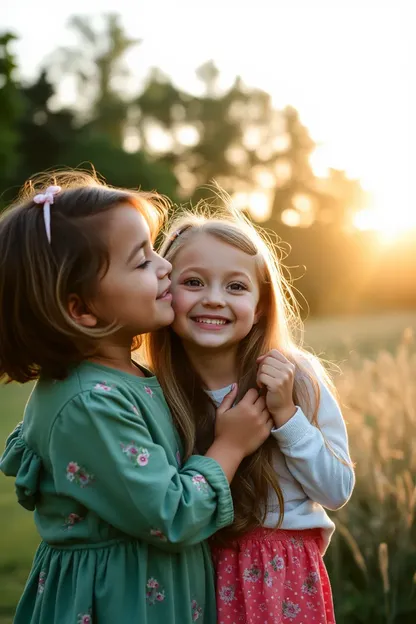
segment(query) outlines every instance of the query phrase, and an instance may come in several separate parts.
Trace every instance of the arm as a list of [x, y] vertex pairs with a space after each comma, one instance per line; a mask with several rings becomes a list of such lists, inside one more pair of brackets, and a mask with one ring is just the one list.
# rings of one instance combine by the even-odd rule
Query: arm
[[278, 442], [281, 450], [285, 457], [288, 468], [293, 476], [300, 484], [310, 499], [332, 510], [336, 510], [345, 504], [351, 495], [355, 480], [353, 468], [349, 457], [347, 431], [340, 409], [335, 399], [324, 384], [320, 384], [320, 404], [318, 412], [318, 422], [320, 429], [311, 424], [301, 409], [297, 407], [295, 414], [282, 426], [272, 430], [272, 434]]
[[233, 508], [228, 482], [219, 464], [210, 457], [192, 456], [179, 471], [168, 462], [164, 448], [152, 440], [143, 417], [135, 412], [127, 396], [116, 390], [106, 394], [92, 390], [78, 395], [63, 409], [54, 423], [50, 440], [50, 456], [57, 492], [75, 499], [113, 526], [130, 535], [157, 544], [158, 540], [154, 538], [155, 532], [164, 534], [163, 540], [183, 547], [202, 541], [233, 521]]

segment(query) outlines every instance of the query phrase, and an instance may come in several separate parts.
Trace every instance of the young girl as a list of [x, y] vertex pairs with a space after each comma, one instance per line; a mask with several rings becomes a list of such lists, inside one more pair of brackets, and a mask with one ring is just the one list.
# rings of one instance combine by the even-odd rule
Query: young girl
[[284, 281], [277, 258], [255, 229], [242, 216], [209, 218], [186, 215], [175, 223], [162, 248], [162, 255], [172, 263], [172, 290], [175, 319], [171, 327], [154, 333], [147, 346], [148, 354], [188, 449], [195, 443], [198, 452], [204, 452], [213, 440], [215, 410], [233, 383], [238, 382], [240, 397], [250, 388], [262, 387], [274, 425], [271, 435], [260, 449], [242, 463], [232, 484], [235, 514], [234, 523], [217, 534], [213, 550], [217, 579], [218, 624], [256, 623], [331, 624], [335, 622], [329, 581], [322, 558], [335, 527], [323, 508], [338, 509], [349, 499], [354, 485], [354, 474], [349, 455], [346, 429], [329, 381], [319, 361], [295, 345], [291, 329], [297, 320], [296, 307], [290, 304], [290, 288]]
[[43, 540], [35, 556], [33, 567], [14, 620], [15, 624], [139, 624], [215, 622], [215, 592], [209, 552], [202, 541], [234, 520], [229, 484], [241, 460], [255, 450], [270, 435], [271, 421], [263, 398], [252, 390], [236, 408], [231, 408], [237, 391], [233, 391], [217, 413], [216, 437], [204, 456], [188, 457], [177, 434], [157, 379], [131, 361], [131, 348], [136, 336], [168, 325], [174, 320], [169, 289], [171, 264], [153, 251], [151, 242], [157, 230], [158, 197], [103, 187], [87, 176], [72, 180], [64, 175], [60, 186], [50, 186], [40, 193], [32, 190], [26, 200], [8, 211], [0, 221], [0, 378], [22, 382], [38, 379], [28, 403], [23, 421], [10, 436], [0, 465], [4, 474], [16, 477], [16, 493], [21, 506], [35, 511], [35, 522]]

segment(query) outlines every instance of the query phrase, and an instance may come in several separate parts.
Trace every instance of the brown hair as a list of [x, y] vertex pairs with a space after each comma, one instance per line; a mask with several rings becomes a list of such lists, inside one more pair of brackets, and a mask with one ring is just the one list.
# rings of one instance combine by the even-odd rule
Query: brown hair
[[[98, 339], [112, 331], [115, 327], [84, 328], [73, 322], [67, 310], [68, 295], [75, 293], [86, 303], [94, 296], [101, 276], [108, 268], [108, 253], [104, 235], [105, 213], [120, 204], [129, 204], [137, 209], [148, 222], [153, 240], [160, 226], [164, 210], [164, 200], [156, 194], [113, 188], [105, 185], [94, 175], [83, 172], [65, 171], [50, 175], [42, 175], [26, 184], [17, 202], [0, 216], [0, 380], [26, 382], [42, 375], [53, 378], [63, 378], [71, 365], [83, 360], [89, 352], [93, 352]], [[49, 184], [60, 185], [62, 190], [55, 196], [51, 211], [51, 244], [47, 238], [42, 208], [32, 200], [37, 193], [43, 192]], [[133, 349], [139, 346], [136, 339]]]
[[[230, 210], [218, 212], [212, 216], [188, 213], [175, 220], [159, 253], [173, 263], [177, 255], [190, 238], [202, 233], [211, 235], [255, 257], [260, 288], [260, 301], [261, 317], [243, 341], [239, 344], [237, 357], [239, 394], [237, 401], [244, 396], [248, 389], [256, 387], [256, 358], [274, 348], [279, 349], [296, 367], [294, 386], [294, 402], [302, 407], [316, 427], [320, 395], [319, 385], [315, 371], [318, 366], [320, 378], [332, 389], [332, 385], [319, 361], [296, 345], [293, 337], [296, 330], [300, 330], [301, 322], [297, 304], [289, 283], [285, 279], [272, 242], [264, 236], [242, 215]], [[191, 365], [179, 337], [169, 328], [164, 328], [146, 336], [145, 349], [148, 360], [158, 377], [184, 443], [186, 458], [193, 452], [204, 454], [214, 439], [214, 407], [204, 390], [201, 380]], [[242, 462], [231, 485], [234, 504], [234, 523], [217, 534], [218, 541], [226, 542], [262, 524], [267, 513], [270, 489], [276, 494], [280, 510], [279, 527], [283, 519], [284, 505], [282, 491], [272, 462], [276, 449], [276, 440], [269, 438], [258, 450]]]

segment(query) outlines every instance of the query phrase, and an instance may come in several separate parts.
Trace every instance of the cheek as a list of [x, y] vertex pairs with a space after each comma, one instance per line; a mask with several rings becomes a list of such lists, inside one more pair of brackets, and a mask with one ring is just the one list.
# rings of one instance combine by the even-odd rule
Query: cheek
[[238, 311], [236, 310], [237, 314], [239, 315], [241, 319], [247, 322], [254, 323], [255, 321], [256, 310], [256, 306], [255, 301], [250, 299], [250, 300], [241, 301], [238, 306]]
[[172, 296], [172, 306], [176, 316], [177, 315], [186, 314], [189, 310], [192, 304], [191, 303], [190, 298], [187, 293], [177, 288], [171, 288]]

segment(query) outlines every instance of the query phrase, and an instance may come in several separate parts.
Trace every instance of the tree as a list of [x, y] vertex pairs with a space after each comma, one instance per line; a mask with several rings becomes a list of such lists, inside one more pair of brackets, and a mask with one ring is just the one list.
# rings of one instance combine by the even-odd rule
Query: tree
[[19, 165], [19, 154], [17, 149], [19, 138], [18, 120], [23, 108], [23, 103], [19, 90], [19, 86], [14, 77], [16, 68], [16, 62], [14, 56], [10, 50], [10, 44], [17, 38], [11, 33], [4, 33], [0, 38], [0, 184], [2, 189], [6, 187], [15, 173]]
[[77, 80], [81, 105], [80, 115], [81, 119], [87, 120], [96, 132], [103, 134], [116, 146], [122, 147], [124, 139], [129, 107], [129, 101], [121, 96], [122, 90], [115, 84], [129, 75], [124, 63], [126, 52], [142, 41], [128, 37], [120, 23], [120, 17], [115, 14], [106, 14], [104, 18], [104, 28], [100, 30], [95, 29], [90, 21], [84, 17], [76, 16], [71, 18], [70, 26], [77, 34], [81, 44], [75, 48], [65, 48], [60, 50], [61, 59], [59, 65], [63, 67], [64, 72], [74, 75]]

